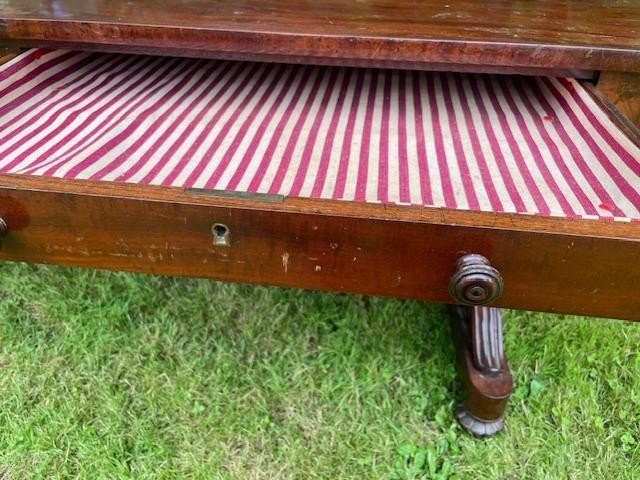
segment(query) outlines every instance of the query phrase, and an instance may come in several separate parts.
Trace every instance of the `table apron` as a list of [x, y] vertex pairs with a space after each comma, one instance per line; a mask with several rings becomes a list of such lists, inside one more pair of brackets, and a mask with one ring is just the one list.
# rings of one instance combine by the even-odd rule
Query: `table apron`
[[[0, 259], [224, 280], [444, 302], [451, 302], [448, 284], [458, 258], [469, 253], [485, 255], [504, 278], [504, 293], [496, 302], [496, 306], [521, 309], [640, 320], [640, 240], [460, 225], [424, 221], [343, 216], [310, 208], [308, 212], [293, 212], [263, 207], [218, 205], [123, 197], [114, 195], [24, 190], [0, 187], [0, 214], [8, 223], [9, 233], [1, 239]], [[228, 246], [215, 244], [215, 224], [224, 226]], [[600, 222], [589, 220], [596, 230]]]

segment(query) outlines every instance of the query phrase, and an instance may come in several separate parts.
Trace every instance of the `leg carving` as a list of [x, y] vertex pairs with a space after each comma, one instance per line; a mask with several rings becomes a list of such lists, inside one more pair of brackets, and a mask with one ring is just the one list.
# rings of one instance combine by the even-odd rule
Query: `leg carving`
[[511, 374], [504, 354], [502, 334], [502, 322], [500, 310], [492, 307], [453, 305], [449, 307], [452, 332], [457, 354], [457, 367], [463, 386], [463, 398], [456, 410], [456, 417], [463, 427], [475, 435], [482, 437], [492, 436], [504, 427], [504, 411], [513, 387]]

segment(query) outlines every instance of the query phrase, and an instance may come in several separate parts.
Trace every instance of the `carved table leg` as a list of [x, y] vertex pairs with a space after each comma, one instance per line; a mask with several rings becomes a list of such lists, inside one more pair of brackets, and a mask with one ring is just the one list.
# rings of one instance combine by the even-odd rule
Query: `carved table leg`
[[463, 400], [456, 410], [456, 417], [462, 426], [476, 436], [485, 437], [494, 435], [504, 427], [503, 414], [513, 387], [512, 379], [503, 349], [501, 313], [499, 309], [485, 306], [467, 306], [451, 305], [449, 309], [452, 332], [457, 353], [457, 367], [463, 386]]

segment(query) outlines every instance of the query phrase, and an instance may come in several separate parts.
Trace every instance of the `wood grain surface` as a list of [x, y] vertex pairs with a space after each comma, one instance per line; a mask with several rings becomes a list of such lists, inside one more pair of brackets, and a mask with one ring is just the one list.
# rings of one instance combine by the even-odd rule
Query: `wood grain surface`
[[[606, 233], [609, 222], [593, 221], [576, 222], [586, 234], [559, 233], [571, 222], [550, 218], [551, 223], [540, 228], [530, 219], [513, 223], [514, 217], [494, 215], [494, 226], [474, 225], [471, 217], [463, 225], [441, 213], [406, 207], [386, 208], [380, 205], [355, 206], [350, 203], [288, 199], [279, 203], [194, 195], [169, 188], [3, 176], [0, 180], [0, 216], [8, 223], [9, 233], [1, 240], [0, 259], [174, 275], [179, 275], [304, 288], [449, 302], [448, 283], [459, 257], [470, 252], [485, 255], [504, 277], [504, 292], [495, 306], [640, 320], [640, 232], [637, 225], [627, 225], [627, 238], [614, 238]], [[214, 246], [212, 225], [225, 224], [231, 233], [231, 246]]]
[[[640, 129], [640, 74], [636, 73], [614, 72], [603, 72], [600, 76], [597, 86], [598, 90], [613, 104], [618, 112], [623, 115], [638, 129]], [[640, 135], [638, 139], [640, 142]]]
[[0, 3], [0, 42], [7, 44], [66, 46], [72, 48], [98, 48], [125, 51], [140, 51], [166, 54], [323, 63], [428, 67], [487, 70], [492, 68], [533, 69], [640, 70], [640, 2], [613, 2], [565, 0], [555, 2], [539, 0], [486, 1], [454, 0], [448, 2], [395, 0], [329, 1], [219, 0], [136, 0], [124, 1], [102, 0], [5, 0]]
[[15, 49], [0, 48], [0, 65], [7, 62], [12, 59], [19, 54], [19, 50]]

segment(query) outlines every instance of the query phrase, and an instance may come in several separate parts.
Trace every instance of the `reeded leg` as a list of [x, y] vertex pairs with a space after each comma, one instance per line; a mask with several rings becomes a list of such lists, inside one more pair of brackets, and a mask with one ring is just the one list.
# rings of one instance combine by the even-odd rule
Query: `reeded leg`
[[453, 305], [449, 307], [452, 332], [457, 355], [457, 365], [463, 388], [463, 398], [456, 410], [456, 416], [461, 425], [472, 434], [481, 437], [493, 436], [504, 427], [504, 413], [513, 385], [511, 375], [503, 349], [501, 310], [496, 308], [480, 306], [465, 306]]

